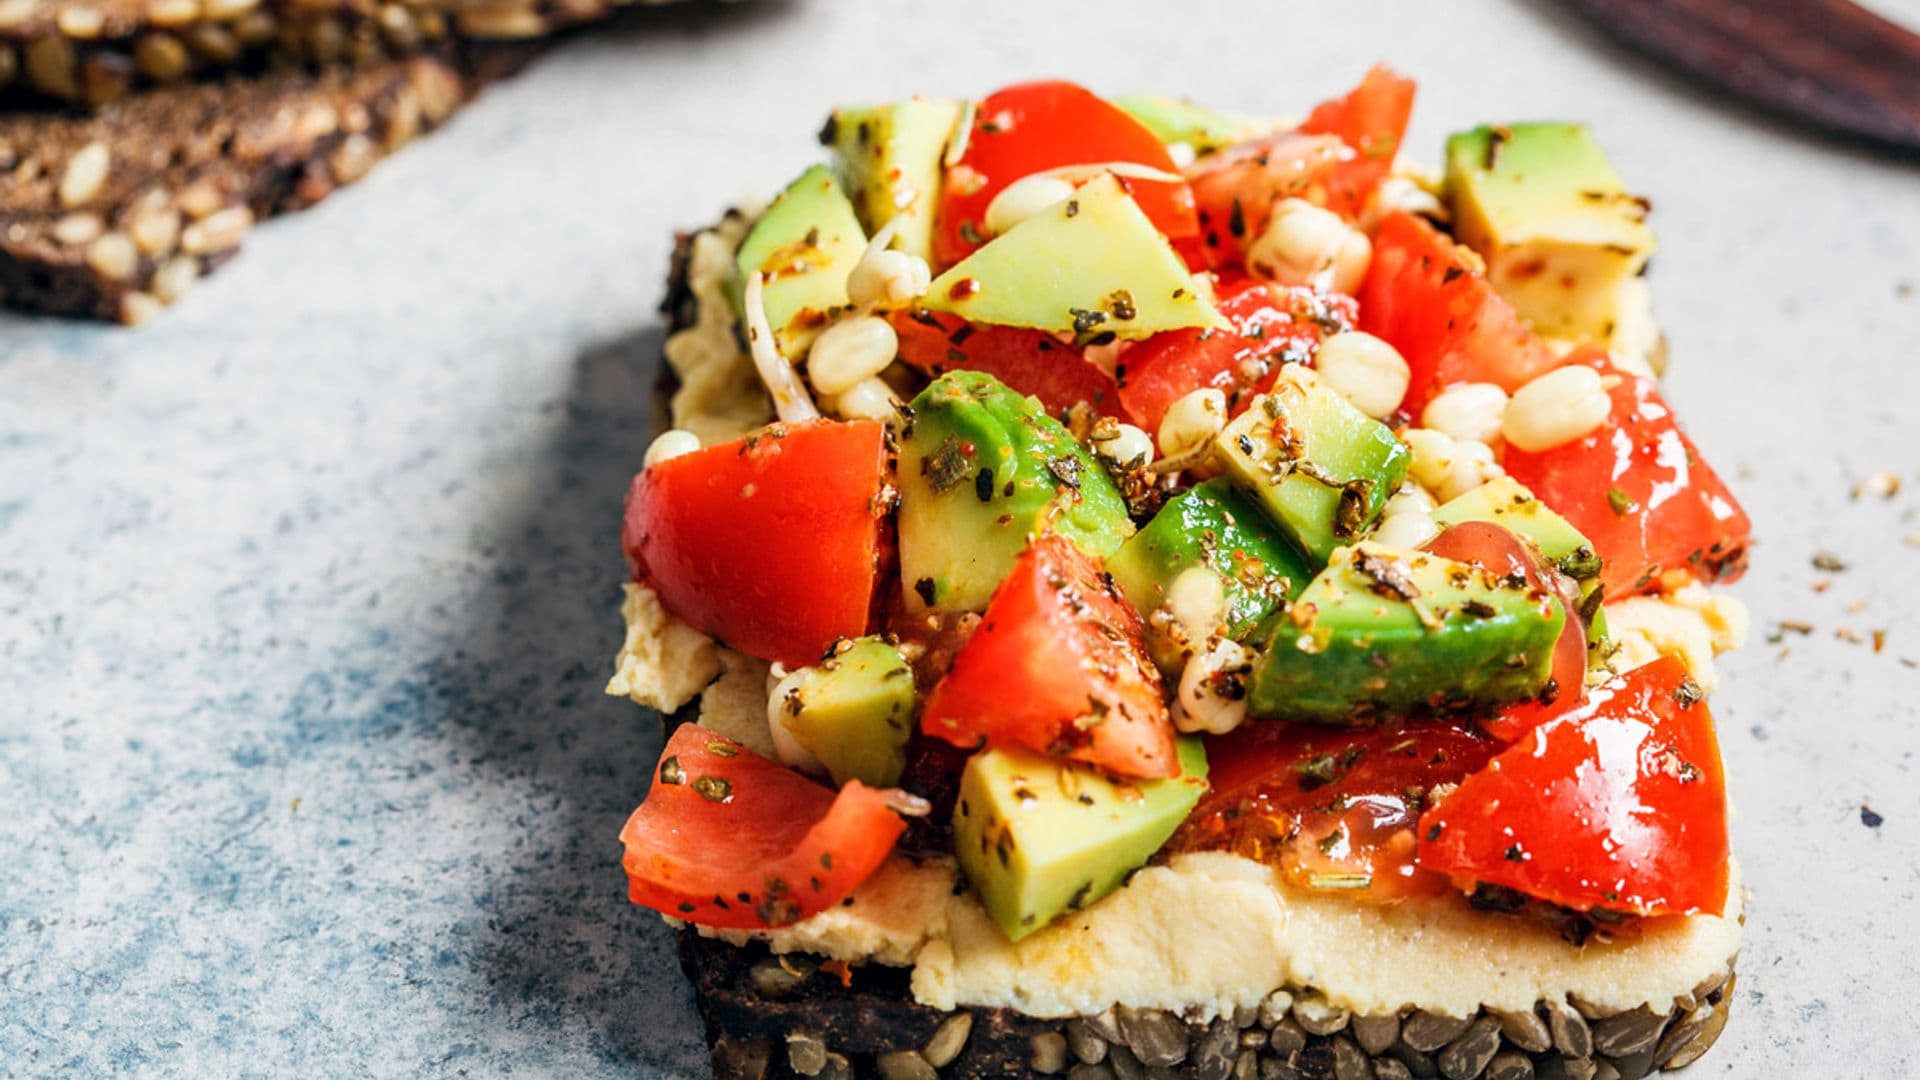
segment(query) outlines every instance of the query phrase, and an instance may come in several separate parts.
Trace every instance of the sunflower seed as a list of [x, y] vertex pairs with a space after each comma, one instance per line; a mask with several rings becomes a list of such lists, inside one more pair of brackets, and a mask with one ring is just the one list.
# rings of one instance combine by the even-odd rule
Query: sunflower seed
[[761, 1039], [738, 1041], [723, 1036], [714, 1042], [712, 1058], [716, 1080], [762, 1080], [770, 1069], [772, 1050], [767, 1040]]
[[128, 231], [136, 247], [145, 255], [156, 256], [170, 253], [178, 241], [181, 229], [180, 215], [170, 207], [162, 205], [142, 211], [129, 222]]
[[105, 18], [102, 12], [93, 8], [74, 6], [62, 6], [57, 11], [55, 21], [60, 33], [73, 40], [88, 40], [98, 37], [104, 29]]
[[88, 243], [101, 234], [105, 225], [99, 215], [89, 212], [76, 212], [65, 215], [55, 223], [51, 230], [53, 238], [64, 246], [79, 246]]
[[1711, 1019], [1715, 1010], [1714, 1006], [1703, 1003], [1684, 1013], [1663, 1033], [1656, 1045], [1654, 1061], [1662, 1065], [1677, 1054], [1679, 1050], [1703, 1030]]
[[1350, 1024], [1351, 1033], [1360, 1046], [1370, 1055], [1378, 1057], [1400, 1037], [1400, 1023], [1397, 1015], [1373, 1016], [1356, 1016], [1352, 1017]]
[[1238, 1048], [1238, 1033], [1230, 1016], [1214, 1020], [1193, 1042], [1190, 1054], [1189, 1073], [1197, 1080], [1228, 1080], [1232, 1072]]
[[237, 247], [244, 235], [254, 225], [254, 215], [247, 206], [233, 206], [213, 213], [186, 227], [180, 235], [180, 249], [189, 254], [209, 254]]
[[1111, 1045], [1107, 1063], [1111, 1068], [1118, 1080], [1145, 1080], [1146, 1070], [1137, 1057], [1124, 1045], [1116, 1042]]
[[1437, 1051], [1460, 1036], [1467, 1028], [1471, 1022], [1470, 1018], [1455, 1018], [1424, 1010], [1416, 1010], [1410, 1014], [1402, 1025], [1401, 1040], [1410, 1048], [1426, 1053]]
[[96, 140], [85, 145], [69, 159], [58, 186], [58, 197], [63, 207], [73, 208], [85, 203], [98, 194], [111, 168], [111, 152], [105, 142]]
[[1500, 1048], [1499, 1020], [1484, 1014], [1471, 1022], [1466, 1031], [1446, 1046], [1438, 1056], [1437, 1063], [1442, 1074], [1450, 1080], [1469, 1080], [1480, 1075]]
[[1287, 1015], [1292, 1003], [1292, 995], [1286, 990], [1276, 989], [1263, 1000], [1258, 1009], [1257, 1019], [1261, 1027], [1271, 1029], [1283, 1018]]
[[1282, 1020], [1275, 1024], [1269, 1034], [1269, 1045], [1273, 1053], [1285, 1058], [1297, 1054], [1305, 1047], [1308, 1037], [1305, 1031], [1289, 1017]]
[[1594, 1022], [1591, 1027], [1593, 1051], [1608, 1057], [1618, 1058], [1633, 1055], [1656, 1042], [1668, 1018], [1663, 1014], [1657, 1014], [1644, 1007], [1618, 1014]]
[[1531, 1061], [1526, 1054], [1515, 1050], [1504, 1050], [1494, 1056], [1488, 1065], [1484, 1074], [1486, 1080], [1534, 1080], [1534, 1069]]
[[0, 87], [4, 87], [11, 82], [18, 73], [19, 61], [17, 53], [11, 46], [0, 44]]
[[264, 11], [254, 10], [243, 15], [229, 25], [230, 30], [243, 46], [253, 47], [262, 46], [278, 37], [278, 23], [274, 16]]
[[1536, 1064], [1536, 1074], [1539, 1080], [1594, 1080], [1596, 1073], [1596, 1064], [1592, 1059], [1583, 1057], [1546, 1057]]
[[227, 65], [234, 63], [239, 57], [242, 51], [241, 43], [230, 30], [222, 26], [206, 23], [198, 23], [185, 29], [182, 34], [185, 44], [196, 54], [216, 64]]
[[945, 1019], [938, 1027], [921, 1050], [922, 1055], [936, 1069], [943, 1068], [954, 1060], [963, 1050], [970, 1035], [973, 1024], [973, 1014], [962, 1010]]
[[1591, 1031], [1584, 1018], [1569, 1005], [1561, 1001], [1547, 1000], [1546, 1007], [1548, 1024], [1555, 1048], [1568, 1058], [1587, 1058], [1593, 1053], [1593, 1045]]
[[24, 66], [29, 81], [35, 88], [52, 96], [70, 99], [77, 96], [77, 54], [70, 39], [55, 34], [35, 39], [25, 47]]
[[748, 977], [756, 992], [770, 998], [781, 998], [799, 988], [815, 971], [815, 962], [802, 956], [779, 956], [761, 960], [749, 968]]
[[141, 74], [156, 82], [166, 82], [178, 78], [186, 73], [191, 60], [190, 54], [178, 38], [166, 33], [150, 33], [140, 38], [133, 47], [134, 62]]
[[96, 108], [114, 102], [125, 96], [131, 87], [135, 72], [132, 62], [125, 56], [117, 52], [103, 51], [91, 55], [81, 66], [81, 97], [85, 103]]
[[1317, 994], [1303, 994], [1294, 1001], [1291, 1014], [1297, 1023], [1310, 1034], [1320, 1036], [1332, 1035], [1344, 1029], [1348, 1025], [1349, 1017], [1348, 1011], [1332, 1005], [1323, 997]]
[[1112, 1007], [1101, 1013], [1083, 1018], [1084, 1023], [1097, 1036], [1109, 1043], [1119, 1043], [1123, 1041], [1116, 1012]]
[[788, 1063], [792, 1070], [802, 1076], [811, 1077], [817, 1076], [825, 1066], [828, 1052], [825, 1043], [818, 1037], [806, 1033], [794, 1032], [786, 1037]]
[[1621, 1080], [1641, 1080], [1653, 1071], [1654, 1045], [1650, 1045], [1632, 1054], [1610, 1059]]
[[1390, 1058], [1380, 1058], [1373, 1063], [1375, 1080], [1412, 1080], [1412, 1074], [1407, 1067], [1397, 1060]]
[[1403, 1035], [1402, 1041], [1389, 1049], [1388, 1054], [1405, 1068], [1411, 1076], [1425, 1079], [1438, 1076], [1438, 1070], [1431, 1056], [1413, 1048], [1406, 1043]]
[[225, 22], [231, 21], [257, 8], [260, 0], [200, 0], [204, 17], [212, 21]]
[[37, 13], [39, 6], [37, 0], [0, 0], [0, 30], [11, 30], [20, 26]]
[[1064, 1071], [1068, 1063], [1068, 1047], [1064, 1036], [1056, 1031], [1034, 1035], [1030, 1040], [1029, 1064], [1034, 1072], [1044, 1074], [1055, 1074]]
[[1115, 1074], [1110, 1068], [1103, 1064], [1093, 1063], [1083, 1063], [1075, 1065], [1067, 1071], [1067, 1080], [1115, 1080]]
[[879, 1055], [875, 1060], [876, 1069], [883, 1080], [938, 1080], [938, 1073], [917, 1051], [905, 1050]]
[[191, 256], [182, 255], [169, 260], [156, 271], [149, 283], [149, 289], [162, 303], [171, 304], [179, 300], [196, 281], [200, 273], [198, 260]]
[[123, 325], [138, 326], [164, 310], [164, 305], [149, 293], [133, 291], [123, 295], [120, 301], [119, 320]]
[[1333, 1080], [1373, 1080], [1373, 1069], [1368, 1055], [1350, 1039], [1345, 1037], [1334, 1037], [1327, 1045], [1331, 1048], [1333, 1065]]
[[826, 1056], [826, 1062], [818, 1076], [820, 1080], [853, 1080], [854, 1070], [848, 1058], [838, 1052], [829, 1052]]
[[88, 245], [85, 257], [88, 266], [104, 279], [111, 281], [124, 281], [131, 277], [138, 267], [139, 257], [132, 242], [123, 232], [109, 232], [100, 236]]
[[1106, 1060], [1108, 1044], [1094, 1029], [1087, 1018], [1077, 1018], [1067, 1022], [1064, 1032], [1073, 1055], [1085, 1064], [1098, 1064]]
[[1715, 1000], [1714, 995], [1722, 990], [1731, 979], [1732, 975], [1730, 971], [1711, 976], [1693, 988], [1692, 993], [1697, 1000], [1704, 1001], [1711, 999]]
[[1594, 1069], [1593, 1080], [1621, 1080], [1619, 1071], [1612, 1062], [1602, 1058], [1594, 1060]]
[[1187, 1058], [1188, 1040], [1184, 1025], [1167, 1012], [1123, 1006], [1118, 1009], [1118, 1020], [1125, 1045], [1148, 1067], [1178, 1065]]
[[189, 25], [200, 19], [200, 6], [198, 0], [148, 0], [147, 9], [147, 21], [153, 25], [160, 27], [179, 27]]
[[468, 36], [486, 39], [520, 39], [540, 36], [546, 32], [547, 24], [535, 11], [508, 5], [463, 6], [456, 14], [456, 20], [462, 32]]
[[1258, 1080], [1260, 1073], [1260, 1062], [1258, 1052], [1250, 1049], [1242, 1051], [1235, 1060], [1232, 1075], [1233, 1080]]
[[[1711, 1048], [1724, 1030], [1730, 1011], [1730, 1000], [1724, 997], [1721, 1001], [1707, 1005], [1713, 1011], [1698, 1032], [1682, 1044], [1659, 1064], [1666, 1070], [1677, 1070], [1695, 1062]], [[1727, 985], [1730, 993], [1731, 987], [1730, 981]]]
[[1270, 1034], [1256, 1025], [1238, 1033], [1238, 1045], [1242, 1047], [1257, 1050], [1267, 1045]]
[[1534, 1010], [1516, 1011], [1490, 1009], [1489, 1012], [1499, 1020], [1503, 1036], [1517, 1048], [1534, 1053], [1544, 1052], [1552, 1046], [1552, 1036], [1545, 1021]]
[[1263, 1057], [1259, 1060], [1258, 1067], [1260, 1080], [1301, 1080], [1301, 1073], [1290, 1064], [1285, 1061], [1271, 1057]]

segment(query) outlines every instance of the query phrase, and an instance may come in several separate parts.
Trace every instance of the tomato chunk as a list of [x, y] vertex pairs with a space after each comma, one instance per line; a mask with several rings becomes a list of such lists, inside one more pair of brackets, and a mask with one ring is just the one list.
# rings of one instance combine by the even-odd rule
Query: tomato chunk
[[922, 731], [960, 746], [1015, 745], [1088, 763], [1122, 775], [1141, 778], [1163, 778], [1178, 775], [1173, 729], [1158, 675], [1146, 654], [1140, 617], [1103, 574], [1099, 562], [1064, 538], [1050, 534], [1033, 540], [991, 598], [981, 623], [924, 704]]
[[971, 324], [955, 315], [905, 308], [887, 316], [897, 332], [901, 360], [934, 378], [948, 370], [969, 370], [990, 374], [1018, 392], [1036, 397], [1055, 416], [1074, 404], [1085, 402], [1104, 415], [1124, 417], [1113, 376], [1083, 356], [1081, 351], [1040, 330]]
[[1425, 545], [1426, 550], [1447, 558], [1480, 566], [1502, 575], [1523, 573], [1536, 587], [1556, 594], [1566, 614], [1564, 629], [1556, 642], [1549, 680], [1537, 698], [1510, 705], [1478, 721], [1483, 731], [1508, 744], [1544, 722], [1572, 710], [1583, 700], [1587, 661], [1586, 628], [1579, 615], [1578, 589], [1570, 579], [1543, 566], [1535, 550], [1509, 530], [1487, 522], [1468, 521], [1452, 525]]
[[1199, 243], [1183, 252], [1190, 262], [1213, 268], [1243, 265], [1247, 248], [1262, 234], [1275, 203], [1291, 196], [1324, 203], [1327, 180], [1351, 152], [1335, 134], [1313, 135], [1292, 131], [1254, 139], [1207, 156], [1188, 173], [1198, 213]]
[[1418, 865], [1448, 874], [1459, 884], [1492, 883], [1580, 912], [1598, 908], [1639, 915], [1721, 913], [1728, 893], [1728, 831], [1722, 764], [1710, 712], [1680, 660], [1667, 656], [1596, 687], [1581, 707], [1534, 730], [1441, 800], [1421, 818]]
[[881, 423], [818, 421], [793, 425], [776, 424], [752, 436], [657, 463], [635, 477], [627, 496], [621, 543], [636, 578], [649, 583], [672, 613], [743, 652], [793, 665], [815, 662], [836, 639], [864, 633], [882, 554], [886, 455], [884, 429]]
[[1379, 63], [1369, 70], [1359, 85], [1345, 96], [1322, 103], [1311, 112], [1299, 130], [1308, 133], [1338, 135], [1353, 154], [1335, 165], [1325, 177], [1327, 207], [1350, 217], [1358, 217], [1390, 171], [1412, 112], [1416, 82]]
[[1751, 536], [1750, 519], [1679, 427], [1654, 378], [1617, 371], [1599, 350], [1583, 350], [1568, 361], [1587, 364], [1620, 380], [1610, 391], [1612, 407], [1608, 422], [1581, 440], [1533, 454], [1509, 447], [1504, 460], [1505, 469], [1589, 538], [1603, 561], [1601, 581], [1608, 597], [1617, 598], [1646, 590], [1663, 570], [1682, 569], [1705, 581], [1732, 580], [1744, 573]]
[[630, 897], [637, 904], [701, 925], [733, 929], [753, 929], [790, 924], [839, 903], [880, 866], [906, 826], [880, 793], [853, 780], [836, 793], [697, 724], [682, 724], [668, 739], [646, 800], [632, 814], [621, 833]]
[[[1039, 81], [1007, 87], [978, 102], [960, 161], [945, 174], [934, 239], [936, 270], [956, 263], [986, 242], [985, 214], [994, 197], [1009, 184], [1024, 177], [1061, 166], [1125, 161], [1178, 175], [1179, 170], [1157, 137], [1128, 114], [1082, 87], [1065, 81]], [[1121, 178], [1140, 207], [1166, 237], [1175, 241], [1198, 233], [1191, 190], [1185, 182]]]
[[1168, 844], [1175, 851], [1223, 850], [1275, 866], [1297, 888], [1336, 891], [1362, 901], [1383, 902], [1412, 895], [1445, 893], [1448, 879], [1415, 866], [1415, 827], [1432, 786], [1456, 782], [1481, 768], [1501, 747], [1451, 722], [1437, 722], [1358, 731], [1275, 723], [1248, 723], [1223, 736], [1207, 739], [1211, 789]]
[[1420, 218], [1400, 210], [1384, 216], [1374, 240], [1374, 257], [1359, 295], [1361, 328], [1393, 344], [1408, 362], [1412, 378], [1401, 408], [1415, 416], [1432, 396], [1448, 385], [1465, 381], [1492, 382], [1511, 392], [1560, 362], [1484, 277], [1479, 259]]
[[1197, 328], [1164, 332], [1133, 345], [1120, 355], [1118, 397], [1134, 421], [1150, 433], [1156, 432], [1169, 406], [1190, 392], [1215, 387], [1226, 393], [1231, 411], [1237, 413], [1254, 390], [1268, 384], [1282, 364], [1309, 361], [1322, 338], [1355, 325], [1357, 314], [1352, 298], [1301, 287], [1272, 286], [1248, 276], [1224, 280], [1216, 290], [1216, 307], [1233, 325], [1233, 329]]

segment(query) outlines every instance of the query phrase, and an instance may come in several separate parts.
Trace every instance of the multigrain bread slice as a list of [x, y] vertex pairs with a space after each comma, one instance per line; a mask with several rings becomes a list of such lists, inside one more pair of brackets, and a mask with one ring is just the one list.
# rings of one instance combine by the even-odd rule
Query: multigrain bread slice
[[303, 208], [362, 176], [383, 157], [446, 120], [487, 78], [511, 65], [507, 56], [457, 66], [443, 58], [424, 56], [314, 75], [289, 71], [254, 79], [167, 88], [129, 99], [87, 117], [17, 114], [0, 118], [0, 300], [27, 311], [138, 323], [176, 299], [199, 278], [233, 257], [246, 231], [269, 216]]
[[[1178, 1077], [1193, 1080], [1393, 1080], [1442, 1076], [1457, 1080], [1594, 1080], [1597, 1076], [1630, 1080], [1691, 1065], [1715, 1045], [1729, 1017], [1735, 983], [1731, 955], [1690, 986], [1675, 986], [1671, 997], [1627, 1008], [1603, 1006], [1575, 994], [1548, 994], [1526, 1006], [1461, 1008], [1464, 1016], [1408, 1006], [1363, 1014], [1332, 1004], [1319, 985], [1290, 982], [1228, 1012], [1114, 1006], [1085, 1016], [1039, 1015], [1004, 1006], [935, 1007], [916, 999], [916, 971], [875, 962], [845, 963], [799, 952], [776, 953], [763, 941], [711, 936], [689, 925], [679, 928], [680, 961], [706, 1031], [716, 1080], [781, 1080], [788, 1077], [982, 1080], [986, 1078], [1065, 1074], [1072, 1080], [1125, 1080]], [[661, 310], [670, 336], [702, 326], [703, 307], [713, 304], [712, 265], [718, 251], [730, 255], [748, 215], [735, 211], [712, 229], [677, 235]], [[717, 356], [691, 366], [685, 353], [663, 364], [654, 404], [676, 424], [694, 424], [713, 399], [675, 401], [685, 373], [701, 379], [704, 365], [725, 365]], [[664, 718], [668, 730], [697, 721], [729, 734], [724, 673], [701, 696]]]
[[142, 89], [216, 75], [292, 67], [368, 66], [458, 42], [526, 41], [601, 19], [626, 6], [668, 4], [670, 0], [0, 0], [0, 104], [50, 103], [101, 107]]

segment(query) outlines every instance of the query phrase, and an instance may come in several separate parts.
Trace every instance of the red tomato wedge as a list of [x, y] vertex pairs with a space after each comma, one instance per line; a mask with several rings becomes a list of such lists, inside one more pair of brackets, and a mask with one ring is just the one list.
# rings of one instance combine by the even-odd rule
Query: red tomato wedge
[[1454, 783], [1483, 767], [1501, 746], [1449, 722], [1364, 730], [1337, 730], [1279, 723], [1247, 723], [1224, 736], [1207, 739], [1211, 789], [1168, 844], [1173, 851], [1224, 850], [1273, 865], [1297, 888], [1339, 891], [1360, 901], [1387, 901], [1411, 895], [1444, 893], [1449, 886], [1444, 876], [1421, 871], [1414, 863], [1415, 829], [1428, 790], [1437, 784]]
[[906, 826], [878, 791], [853, 781], [836, 793], [697, 724], [682, 724], [668, 739], [647, 797], [620, 832], [632, 902], [701, 925], [733, 929], [753, 929], [790, 924], [839, 903], [878, 868]]
[[745, 653], [798, 666], [816, 661], [835, 640], [864, 633], [882, 554], [887, 469], [884, 426], [877, 422], [818, 421], [792, 425], [775, 424], [754, 435], [657, 463], [635, 477], [627, 496], [621, 543], [637, 580], [648, 582], [670, 612]]
[[1416, 89], [1415, 82], [1379, 63], [1371, 68], [1358, 86], [1346, 96], [1322, 103], [1311, 112], [1299, 130], [1309, 134], [1337, 134], [1353, 153], [1334, 167], [1324, 179], [1327, 207], [1351, 218], [1360, 215], [1381, 183], [1389, 173], [1411, 115]]
[[1158, 675], [1145, 651], [1141, 618], [1106, 578], [1098, 561], [1064, 538], [1049, 534], [1033, 541], [992, 596], [979, 627], [924, 703], [922, 731], [960, 746], [1012, 744], [1094, 765], [1125, 777], [1162, 778], [1178, 775], [1173, 729]]
[[1294, 196], [1318, 203], [1325, 201], [1326, 181], [1351, 152], [1335, 135], [1311, 135], [1296, 131], [1267, 136], [1221, 150], [1198, 163], [1188, 174], [1198, 212], [1199, 242], [1181, 252], [1193, 266], [1198, 255], [1204, 268], [1242, 265], [1246, 249], [1263, 231], [1275, 202]]
[[[936, 270], [953, 265], [985, 243], [985, 216], [994, 196], [1011, 183], [1029, 175], [1063, 166], [1125, 161], [1178, 175], [1179, 170], [1154, 134], [1122, 110], [1076, 84], [1059, 80], [1012, 85], [978, 102], [960, 161], [946, 171], [933, 244]], [[1192, 193], [1185, 182], [1121, 178], [1139, 206], [1166, 237], [1175, 241], [1198, 233]]]
[[1572, 710], [1583, 700], [1587, 661], [1586, 629], [1579, 615], [1578, 589], [1570, 579], [1543, 567], [1534, 548], [1508, 530], [1487, 522], [1463, 522], [1449, 527], [1425, 545], [1426, 550], [1447, 558], [1480, 566], [1502, 575], [1523, 573], [1535, 586], [1557, 594], [1568, 618], [1555, 647], [1549, 683], [1536, 699], [1508, 706], [1478, 721], [1481, 729], [1508, 745], [1544, 722]]
[[1375, 236], [1373, 260], [1359, 294], [1361, 328], [1393, 344], [1407, 361], [1412, 375], [1402, 409], [1415, 416], [1433, 395], [1450, 384], [1467, 381], [1492, 382], [1511, 392], [1560, 362], [1485, 278], [1479, 258], [1415, 215], [1397, 211], [1385, 215]]
[[1612, 410], [1607, 424], [1578, 441], [1535, 454], [1507, 448], [1505, 469], [1589, 538], [1603, 562], [1601, 581], [1608, 597], [1617, 598], [1646, 590], [1663, 570], [1682, 569], [1705, 581], [1737, 579], [1744, 571], [1751, 538], [1751, 522], [1730, 492], [1679, 427], [1654, 378], [1619, 372], [1599, 350], [1583, 350], [1568, 361], [1587, 364], [1620, 380], [1610, 391]]
[[1421, 818], [1418, 865], [1447, 874], [1464, 887], [1477, 882], [1503, 886], [1566, 908], [1654, 915], [1723, 912], [1728, 892], [1728, 837], [1724, 777], [1714, 726], [1705, 702], [1680, 660], [1664, 657], [1595, 688], [1581, 707], [1536, 729], [1438, 802]]
[[887, 317], [897, 332], [901, 360], [934, 378], [948, 370], [969, 370], [990, 374], [1018, 392], [1036, 397], [1055, 417], [1072, 405], [1085, 402], [1103, 414], [1123, 417], [1114, 378], [1075, 348], [1040, 330], [971, 324], [954, 315], [917, 309], [896, 310]]
[[1304, 287], [1273, 286], [1249, 276], [1223, 280], [1216, 290], [1215, 306], [1232, 324], [1235, 329], [1199, 328], [1163, 332], [1134, 345], [1120, 355], [1118, 398], [1134, 421], [1150, 433], [1156, 433], [1168, 407], [1185, 395], [1202, 388], [1222, 389], [1235, 413], [1253, 391], [1270, 382], [1280, 364], [1309, 361], [1323, 337], [1355, 326], [1357, 317], [1353, 299], [1340, 295], [1319, 293]]

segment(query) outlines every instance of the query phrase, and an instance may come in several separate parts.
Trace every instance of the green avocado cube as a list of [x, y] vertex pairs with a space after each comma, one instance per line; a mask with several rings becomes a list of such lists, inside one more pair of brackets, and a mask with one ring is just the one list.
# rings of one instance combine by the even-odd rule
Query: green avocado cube
[[916, 98], [878, 106], [835, 110], [821, 138], [834, 152], [836, 169], [869, 236], [890, 222], [895, 224], [891, 248], [930, 259], [935, 211], [940, 195], [941, 161], [963, 107], [957, 100]]
[[1457, 237], [1484, 257], [1490, 282], [1543, 335], [1606, 343], [1621, 320], [1622, 282], [1640, 273], [1657, 245], [1646, 223], [1647, 203], [1627, 191], [1622, 180], [1586, 126], [1565, 123], [1541, 122], [1483, 126], [1451, 136], [1446, 147], [1446, 191]]
[[866, 238], [851, 204], [826, 165], [816, 165], [789, 184], [749, 229], [736, 254], [736, 269], [728, 287], [737, 315], [742, 313], [746, 277], [757, 270], [764, 276], [763, 303], [777, 350], [790, 360], [801, 360], [814, 336], [837, 314], [849, 308], [846, 279], [865, 250]]
[[1079, 187], [1072, 196], [1020, 222], [933, 280], [922, 306], [955, 315], [973, 323], [1032, 328], [1076, 337], [1081, 342], [1145, 338], [1164, 331], [1192, 327], [1227, 326], [1183, 261], [1114, 177], [1104, 174]]
[[1257, 717], [1331, 725], [1368, 724], [1387, 717], [1498, 706], [1535, 695], [1550, 677], [1553, 651], [1567, 615], [1554, 596], [1526, 582], [1425, 552], [1364, 542], [1338, 551], [1333, 560], [1294, 601], [1288, 614], [1275, 620], [1275, 629], [1251, 675], [1248, 712]]
[[1216, 455], [1235, 484], [1250, 495], [1316, 567], [1324, 565], [1334, 550], [1363, 536], [1404, 480], [1412, 455], [1387, 426], [1367, 416], [1301, 365], [1291, 365], [1283, 369], [1271, 392], [1257, 398], [1216, 437]]
[[909, 611], [981, 611], [1032, 535], [1050, 528], [1099, 558], [1109, 556], [1134, 532], [1124, 498], [1099, 462], [1032, 398], [1021, 395], [988, 374], [956, 370], [936, 379], [911, 402], [913, 417], [900, 446], [898, 542], [903, 588]]
[[1261, 511], [1222, 477], [1206, 481], [1169, 500], [1148, 524], [1106, 561], [1106, 569], [1126, 597], [1149, 623], [1148, 646], [1161, 670], [1176, 673], [1184, 659], [1180, 648], [1152, 631], [1150, 615], [1162, 606], [1174, 581], [1190, 568], [1205, 567], [1221, 578], [1227, 602], [1226, 633], [1236, 641], [1246, 641], [1251, 632], [1304, 587], [1314, 574], [1299, 554], [1277, 534]]
[[1198, 153], [1204, 154], [1251, 139], [1263, 133], [1267, 126], [1253, 120], [1204, 107], [1185, 100], [1154, 94], [1136, 94], [1115, 99], [1114, 103], [1148, 129], [1164, 144], [1185, 143]]
[[1467, 521], [1482, 521], [1499, 525], [1532, 543], [1552, 567], [1579, 583], [1581, 607], [1587, 614], [1588, 653], [1597, 661], [1605, 655], [1607, 640], [1600, 585], [1601, 560], [1591, 542], [1575, 527], [1511, 477], [1502, 476], [1462, 494], [1437, 508], [1431, 516], [1442, 528]]
[[911, 667], [896, 647], [880, 638], [865, 637], [839, 642], [832, 655], [815, 666], [799, 669], [799, 677], [780, 704], [784, 728], [825, 767], [838, 786], [854, 779], [873, 787], [896, 786], [902, 771], [915, 708], [915, 686]]
[[988, 913], [1015, 942], [1071, 912], [1081, 910], [1119, 887], [1129, 873], [1146, 863], [1173, 834], [1208, 788], [1205, 748], [1196, 736], [1176, 740], [1181, 776], [1162, 780], [1118, 782], [1091, 768], [1016, 748], [991, 750], [974, 755], [964, 769], [953, 819], [956, 854], [964, 875], [979, 894]]

